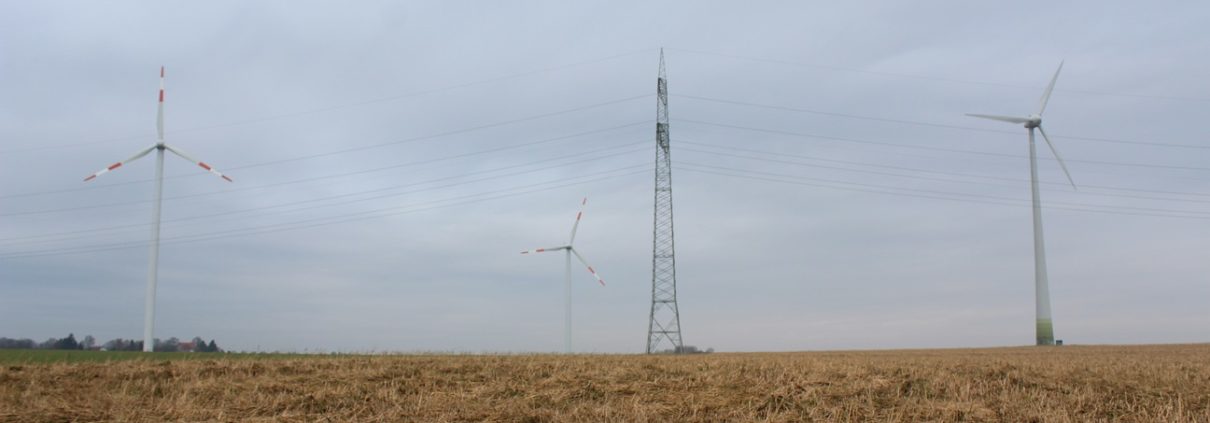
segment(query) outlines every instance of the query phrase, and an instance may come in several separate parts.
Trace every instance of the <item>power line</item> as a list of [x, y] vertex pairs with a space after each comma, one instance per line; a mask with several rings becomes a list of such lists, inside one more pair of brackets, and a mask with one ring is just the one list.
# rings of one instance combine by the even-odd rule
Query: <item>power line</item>
[[[877, 188], [896, 189], [930, 194], [951, 195], [1015, 202], [1024, 201], [1016, 198], [993, 196], [980, 194], [958, 193], [943, 191], [872, 184], [802, 176], [798, 175], [788, 175], [721, 167], [708, 165], [695, 164], [695, 166], [711, 168], [711, 167], [726, 170], [795, 178], [823, 182]], [[1206, 215], [1210, 219], [1210, 212], [1199, 211], [1145, 208], [1126, 206], [1103, 205], [1056, 202], [1051, 201], [1046, 204], [1063, 206], [1084, 207], [1095, 207], [1109, 209], [1114, 209], [1169, 213], [1180, 213], [1198, 215]]]
[[[649, 164], [623, 167], [600, 173], [609, 173], [641, 167], [649, 167], [643, 170], [543, 188], [479, 198], [475, 197], [550, 184], [558, 181], [550, 181], [518, 187], [450, 198], [422, 204], [437, 204], [448, 201], [465, 200], [461, 202], [415, 209], [404, 207], [383, 208], [350, 214], [205, 234], [184, 236], [168, 239], [165, 244], [187, 243], [309, 228], [384, 217], [515, 196], [620, 177], [650, 172]], [[836, 181], [823, 183], [803, 182], [800, 176], [685, 163], [676, 167], [687, 171], [748, 179], [851, 191], [909, 197], [946, 200], [975, 203], [1029, 207], [1017, 199], [923, 190]], [[0, 254], [0, 260], [85, 253], [145, 247], [146, 241], [61, 249], [52, 249], [18, 253]], [[1210, 218], [1206, 216], [1116, 211], [1063, 205], [1049, 205], [1047, 209], [1053, 209], [1115, 215], [1162, 217], [1205, 220]], [[836, 183], [854, 185], [853, 187], [837, 186]], [[898, 191], [920, 191], [919, 193], [897, 192]], [[1177, 213], [1188, 213], [1181, 211], [1173, 211]]]
[[[756, 149], [697, 142], [682, 140], [680, 143], [696, 146], [730, 150], [784, 157], [792, 157], [807, 160], [811, 160], [870, 167], [884, 168], [941, 175], [980, 178], [1013, 182], [1021, 182], [1022, 179], [989, 176], [964, 173], [939, 171], [928, 169], [922, 169], [911, 167], [877, 164], [872, 164], [863, 162], [833, 159], [806, 155], [771, 151]], [[1067, 184], [1040, 182], [1044, 184], [1062, 185], [1066, 186]]]
[[[946, 124], [913, 120], [886, 118], [799, 108], [793, 107], [752, 103], [732, 100], [680, 94], [675, 97], [702, 101], [751, 107], [846, 118], [901, 124], [952, 129], [979, 132], [1003, 134], [1017, 136], [1021, 135], [1019, 131], [997, 130], [969, 126]], [[1105, 138], [1055, 134], [1053, 137], [1067, 139], [1109, 143], [1192, 149], [1210, 149], [1210, 145], [1199, 145], [1172, 143], [1150, 142]]]
[[[275, 213], [292, 213], [320, 208], [338, 206], [405, 195], [487, 181], [494, 181], [500, 178], [550, 170], [570, 165], [594, 161], [604, 158], [631, 154], [642, 150], [632, 148], [625, 151], [609, 154], [599, 155], [592, 158], [577, 160], [557, 165], [462, 181], [431, 187], [401, 192], [380, 195], [326, 204], [290, 209]], [[470, 175], [497, 172], [501, 170], [525, 166], [531, 166], [531, 164], [508, 166], [488, 171], [471, 172], [458, 175], [432, 179], [425, 181], [323, 197], [259, 207], [217, 213], [206, 215], [175, 219], [174, 221], [187, 221], [254, 212], [278, 208], [294, 206], [356, 196], [383, 192], [441, 181], [461, 178]], [[633, 143], [626, 146], [633, 146], [638, 144]], [[539, 163], [544, 161], [533, 162]]]
[[[459, 178], [472, 175], [490, 173], [573, 157], [591, 155], [593, 158], [537, 169], [495, 176], [405, 192], [336, 203], [288, 210], [274, 213], [289, 213], [318, 208], [341, 205], [449, 187], [549, 169], [635, 152], [630, 150], [607, 155], [596, 154], [613, 149], [633, 146], [643, 143], [639, 142], [610, 147], [526, 163], [513, 165], [383, 188], [353, 192], [300, 201], [212, 214], [173, 219], [168, 222], [189, 221], [272, 209], [386, 191]], [[926, 180], [983, 184], [982, 182], [934, 178], [888, 172], [883, 172], [827, 166], [783, 160], [714, 152], [686, 147], [687, 151], [730, 157], [794, 165]], [[884, 167], [909, 171], [991, 178], [984, 176], [933, 171], [895, 166], [876, 165], [865, 163], [819, 158], [815, 157], [682, 141], [686, 144], [728, 149], [786, 157], [837, 162], [861, 166]], [[28, 239], [146, 226], [145, 224], [136, 224], [4, 239], [0, 241], [18, 241]], [[1190, 200], [1093, 193], [1087, 193], [1094, 195], [1168, 201], [1210, 202], [1206, 200]], [[1125, 207], [1119, 206], [1104, 206], [1104, 207], [1151, 211], [1181, 213], [1202, 213], [1193, 211]], [[865, 185], [851, 182], [816, 178], [817, 181], [841, 184]], [[982, 196], [988, 198], [1009, 201], [1021, 201], [1013, 198]], [[65, 241], [73, 237], [42, 241], [34, 243]], [[992, 178], [1017, 182], [1021, 181], [1009, 178]], [[1094, 205], [1074, 204], [1080, 206], [1096, 207]], [[922, 190], [934, 194], [943, 192]], [[882, 188], [887, 186], [871, 185]], [[729, 169], [733, 171], [742, 171], [737, 169]]]
[[[188, 128], [166, 132], [170, 135], [245, 125], [300, 116], [409, 98], [494, 82], [550, 72], [569, 68], [604, 62], [653, 50], [652, 47], [594, 59], [511, 74], [480, 80], [379, 98], [359, 101], [337, 105], [267, 116], [239, 121], [207, 125]], [[139, 135], [104, 139], [80, 143], [44, 146], [19, 149], [1, 150], [0, 154], [5, 154], [75, 147], [86, 145], [141, 139], [152, 139], [152, 137]]]
[[[917, 75], [878, 71], [829, 65], [815, 64], [746, 56], [689, 49], [671, 48], [666, 49], [702, 55], [723, 57], [741, 60], [820, 69], [884, 76], [960, 84], [989, 86], [1022, 89], [1038, 90], [1042, 87], [957, 79], [922, 75]], [[1185, 101], [1208, 102], [1210, 98], [1198, 97], [1174, 96], [1120, 93], [1085, 90], [1057, 89], [1054, 91], [1092, 95]]]
[[[271, 214], [291, 213], [325, 207], [337, 206], [428, 191], [486, 181], [491, 181], [506, 177], [549, 170], [576, 164], [595, 161], [605, 158], [631, 154], [643, 150], [631, 148], [621, 152], [606, 154], [595, 154], [605, 151], [620, 148], [633, 147], [646, 142], [638, 142], [552, 158], [484, 170], [463, 173], [456, 175], [374, 189], [334, 195], [286, 203], [208, 214], [164, 220], [169, 223], [196, 220], [247, 213], [368, 194], [372, 194], [444, 181], [454, 180], [477, 174], [486, 174], [569, 158], [589, 155], [593, 157], [540, 168], [469, 180], [397, 193], [280, 211]], [[64, 235], [101, 232], [117, 229], [124, 229], [147, 226], [147, 224], [131, 224], [21, 237], [0, 239], [0, 243]], [[17, 244], [56, 242], [89, 237], [67, 237], [50, 240], [22, 242]]]
[[[714, 148], [735, 150], [784, 157], [830, 162], [860, 166], [901, 170], [933, 174], [979, 178], [1017, 182], [1028, 182], [1028, 180], [1011, 178], [995, 177], [962, 173], [937, 171], [900, 166], [884, 165], [842, 160], [831, 159], [795, 154], [772, 152], [753, 149], [723, 146], [685, 141], [680, 143]], [[1011, 187], [1018, 186], [1005, 184], [991, 184], [986, 182], [926, 177], [917, 175], [908, 175], [895, 173], [864, 170], [804, 163], [785, 160], [746, 156], [690, 148], [686, 148], [687, 151], [731, 157], [802, 166], [831, 169], [853, 172], [883, 175], [945, 182], [964, 183]], [[1131, 195], [1074, 191], [1081, 194], [1163, 201], [1191, 202], [1196, 203], [1210, 203], [1210, 200], [1151, 197]], [[1096, 188], [1112, 190], [1127, 190], [1120, 188], [1081, 184], [1081, 188]], [[1129, 190], [1155, 193], [1172, 194], [1168, 191]], [[1188, 193], [1180, 193], [1186, 195], [1210, 196], [1210, 194]], [[1046, 184], [1068, 186], [1063, 183], [1048, 183], [1042, 182]]]
[[[787, 160], [748, 156], [730, 153], [719, 152], [686, 147], [682, 147], [685, 151], [727, 157], [761, 161], [763, 162], [785, 164], [814, 168], [827, 169], [869, 174], [944, 182], [1002, 186], [1012, 186], [1005, 184], [989, 184], [985, 182], [964, 180], [949, 179], [898, 173], [856, 169], [834, 166], [805, 163]], [[833, 161], [828, 159], [822, 159], [810, 158], [809, 160]], [[863, 165], [856, 162], [846, 162], [854, 165]], [[795, 158], [804, 158], [808, 156], [802, 156], [794, 155]], [[682, 142], [688, 144], [697, 145], [696, 143]], [[864, 165], [867, 166], [876, 166], [874, 165]], [[788, 158], [792, 155], [786, 155]], [[837, 160], [837, 162], [845, 162]]]
[[[1004, 157], [1020, 159], [1026, 157], [1021, 155], [939, 147], [906, 144], [880, 141], [875, 141], [844, 137], [829, 136], [763, 128], [759, 128], [728, 124], [685, 119], [678, 119], [678, 121], [697, 124], [781, 135], [855, 143], [934, 151], [938, 151], [996, 157]], [[1075, 159], [1069, 159], [1065, 161], [1070, 162], [1111, 166], [1170, 169], [1179, 170], [1210, 171], [1210, 168], [1202, 167], [1118, 162]]]
[[[795, 166], [843, 170], [849, 172], [895, 176], [902, 178], [929, 180], [948, 182], [961, 182], [965, 184], [992, 185], [986, 182], [931, 178], [925, 176], [898, 174], [873, 170], [848, 169], [844, 168], [781, 160], [770, 158], [734, 155], [730, 153], [709, 151], [693, 149], [685, 149], [689, 151], [707, 153], [714, 155], [766, 162], [788, 164]], [[1110, 197], [1144, 199], [1153, 199], [1153, 201], [1168, 201], [1202, 203], [1210, 203], [1204, 199], [1161, 198], [1121, 195], [1113, 195], [1113, 193], [1103, 193], [1091, 192], [1086, 195]], [[1202, 213], [1210, 213], [1210, 212], [1193, 212], [1193, 210], [1171, 210], [1125, 207], [1121, 205], [1105, 205], [1103, 207], [1148, 210], [1148, 212]], [[821, 180], [835, 182], [837, 184], [853, 184], [853, 182], [830, 180]], [[996, 186], [1011, 186], [1013, 185], [992, 184]], [[1076, 204], [1080, 205], [1091, 205], [1089, 204]]]
[[[785, 157], [834, 162], [852, 165], [880, 167], [917, 172], [1003, 180], [1015, 182], [1020, 181], [1010, 178], [998, 178], [978, 175], [933, 171], [907, 167], [880, 165], [807, 156], [742, 148], [690, 142], [685, 143], [692, 145], [698, 145], [713, 148], [719, 148]], [[249, 187], [238, 190], [259, 189], [270, 186], [275, 186], [360, 173], [408, 165], [422, 164], [502, 150], [532, 145], [586, 134], [580, 133], [566, 136], [553, 138], [477, 152], [467, 153], [428, 160], [340, 174], [309, 178], [257, 187]], [[880, 174], [892, 176], [952, 182], [979, 183], [971, 181], [962, 181], [938, 178], [928, 178], [915, 175], [907, 175], [885, 172], [874, 172], [836, 167], [823, 166], [779, 160], [772, 160], [776, 162], [781, 162], [795, 165], [830, 168], [845, 171]], [[121, 229], [145, 226], [140, 224], [82, 230], [2, 239], [0, 241], [17, 241], [29, 239], [97, 232], [115, 229]], [[1123, 196], [1129, 198], [1138, 198], [1165, 201], [1198, 201], [1194, 200]], [[349, 194], [304, 201], [311, 202], [353, 195], [365, 194], [365, 191]], [[196, 194], [177, 197], [181, 198], [226, 193], [227, 191]], [[525, 166], [531, 166], [535, 162], [488, 170], [494, 171]], [[639, 124], [635, 123], [598, 130], [585, 132], [590, 133], [604, 131]], [[1159, 191], [1162, 193], [1207, 196], [1203, 194], [1181, 192]], [[736, 155], [728, 155], [735, 157], [769, 161], [769, 159]], [[204, 217], [215, 217], [210, 215], [190, 218], [174, 219], [169, 221], [191, 220]], [[615, 147], [610, 147], [579, 154], [589, 155]], [[723, 154], [704, 150], [688, 149], [692, 151], [710, 154]], [[285, 205], [274, 205], [263, 209], [281, 207]], [[1107, 189], [1122, 189], [1115, 187], [1100, 187]], [[571, 156], [565, 156], [549, 160], [555, 160]], [[64, 240], [58, 239], [44, 242], [51, 242]], [[430, 183], [436, 181], [430, 180], [421, 183]], [[1130, 191], [1152, 191], [1124, 189]], [[1098, 194], [1112, 196], [1112, 194]], [[417, 184], [411, 184], [406, 186], [413, 186]], [[440, 178], [444, 180], [450, 178]]]
[[[650, 97], [650, 93], [583, 106], [530, 116], [444, 132], [399, 140], [308, 155], [225, 168], [227, 171], [259, 167], [310, 159], [407, 143], [469, 132], [571, 113], [635, 100]], [[15, 194], [0, 195], [0, 199], [24, 197], [74, 192], [151, 182], [155, 180], [149, 178], [140, 180], [98, 185], [88, 187], [43, 191]], [[164, 179], [173, 179], [189, 177], [195, 177], [203, 174], [192, 173], [167, 176]]]
[[[304, 229], [386, 217], [511, 197], [572, 186], [602, 181], [614, 178], [647, 173], [651, 171], [651, 164], [642, 164], [613, 169], [608, 171], [511, 188], [455, 197], [421, 204], [419, 205], [437, 204], [451, 201], [460, 200], [453, 203], [420, 208], [409, 208], [409, 206], [384, 208], [332, 217], [328, 217], [225, 231], [207, 234], [174, 237], [162, 240], [160, 244], [180, 244]], [[5, 254], [0, 254], [0, 260], [87, 253], [146, 247], [147, 241], [107, 244], [89, 247], [79, 247], [68, 249], [55, 249]], [[568, 179], [578, 179], [595, 175], [643, 168], [644, 169], [575, 182], [570, 182], [542, 188], [526, 189], [543, 185], [547, 185]], [[500, 194], [509, 191], [527, 189], [523, 191]]]
[[[422, 165], [497, 152], [521, 148], [588, 135], [595, 134], [628, 127], [633, 127], [650, 121], [643, 121], [634, 123], [558, 137], [460, 154], [367, 169], [322, 176], [312, 177], [262, 185], [201, 193], [164, 197], [163, 200], [174, 200], [261, 189], [356, 175], [413, 166]], [[151, 202], [151, 200], [139, 200], [96, 205], [7, 213], [0, 214], [0, 217], [7, 217], [67, 212], [124, 206]], [[602, 149], [583, 154], [588, 154], [601, 151]]]
[[382, 143], [296, 157], [227, 168], [231, 170], [236, 170], [273, 165], [359, 151], [442, 137], [529, 121], [566, 114], [647, 98], [651, 96], [650, 94], [643, 94], [600, 103], [516, 119], [488, 124], [430, 135], [414, 137], [403, 140]]
[[[687, 163], [682, 165], [701, 167], [709, 170], [684, 167], [683, 170], [727, 176], [841, 190], [919, 198], [936, 199], [988, 204], [1033, 207], [1023, 204], [1024, 200], [1012, 198], [916, 189], [813, 178], [799, 176]], [[1210, 213], [1175, 210], [1133, 208], [1123, 207], [1129, 210], [1138, 210], [1140, 212], [1108, 210], [1100, 208], [1113, 206], [1056, 203], [1044, 205], [1043, 208], [1106, 214], [1160, 217], [1169, 217], [1204, 220], [1210, 220]], [[853, 185], [853, 187], [838, 186], [833, 184]], [[786, 178], [794, 180], [777, 179], [775, 178]], [[719, 170], [732, 173], [720, 173]], [[1181, 214], [1163, 214], [1165, 213], [1183, 213]], [[803, 182], [803, 180], [814, 181], [816, 182]], [[909, 191], [913, 193], [899, 191]]]

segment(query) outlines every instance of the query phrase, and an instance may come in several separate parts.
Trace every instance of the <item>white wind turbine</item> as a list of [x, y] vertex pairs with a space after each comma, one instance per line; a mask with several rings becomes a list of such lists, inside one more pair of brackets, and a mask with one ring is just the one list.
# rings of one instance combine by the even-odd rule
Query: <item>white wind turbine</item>
[[1063, 65], [1061, 62], [1052, 79], [1042, 95], [1038, 112], [1026, 117], [974, 114], [966, 114], [969, 116], [1023, 125], [1029, 131], [1029, 154], [1031, 170], [1031, 183], [1033, 218], [1033, 229], [1035, 264], [1036, 324], [1036, 345], [1053, 345], [1055, 342], [1051, 312], [1042, 227], [1042, 222], [1034, 132], [1035, 128], [1040, 132], [1074, 189], [1075, 185], [1061, 157], [1041, 126], [1043, 113]]
[[571, 353], [571, 259], [573, 254], [587, 269], [600, 284], [604, 287], [605, 283], [602, 278], [598, 275], [594, 269], [573, 246], [578, 226], [583, 214], [583, 209], [586, 204], [587, 198], [583, 198], [581, 208], [577, 215], [571, 232], [569, 241], [567, 245], [547, 248], [540, 248], [521, 252], [521, 254], [527, 254], [561, 250], [565, 251], [565, 283], [565, 353]]
[[159, 98], [157, 113], [157, 143], [136, 153], [128, 159], [115, 163], [87, 177], [83, 181], [90, 181], [101, 175], [141, 158], [155, 150], [157, 159], [152, 221], [148, 282], [146, 290], [143, 347], [143, 352], [152, 352], [154, 343], [153, 332], [155, 308], [155, 301], [158, 267], [158, 257], [160, 238], [161, 208], [163, 177], [164, 152], [169, 151], [230, 182], [231, 178], [219, 172], [204, 162], [194, 159], [177, 148], [167, 145], [164, 141], [164, 127], [163, 123], [164, 103], [164, 68], [161, 67]]

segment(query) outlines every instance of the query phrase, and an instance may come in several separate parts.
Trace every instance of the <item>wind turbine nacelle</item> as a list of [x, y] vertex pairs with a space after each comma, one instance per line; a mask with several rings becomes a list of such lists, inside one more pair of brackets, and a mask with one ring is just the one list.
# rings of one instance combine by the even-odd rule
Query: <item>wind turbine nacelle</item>
[[1041, 116], [1034, 114], [1036, 115], [1031, 115], [1026, 119], [1028, 119], [1024, 124], [1025, 127], [1031, 129], [1039, 127], [1042, 121]]

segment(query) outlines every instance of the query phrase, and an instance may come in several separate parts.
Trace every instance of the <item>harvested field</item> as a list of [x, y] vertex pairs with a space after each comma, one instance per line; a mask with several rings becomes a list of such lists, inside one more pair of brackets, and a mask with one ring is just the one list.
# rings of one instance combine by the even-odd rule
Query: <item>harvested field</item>
[[600, 355], [454, 355], [227, 357], [212, 359], [156, 354], [156, 358], [101, 361], [38, 362], [0, 357], [0, 421], [505, 421], [509, 422], [658, 421], [1008, 421], [1012, 422], [1155, 421], [1210, 421], [1210, 345], [1168, 345], [1164, 346], [1086, 346], [844, 352], [714, 354], [686, 356]]

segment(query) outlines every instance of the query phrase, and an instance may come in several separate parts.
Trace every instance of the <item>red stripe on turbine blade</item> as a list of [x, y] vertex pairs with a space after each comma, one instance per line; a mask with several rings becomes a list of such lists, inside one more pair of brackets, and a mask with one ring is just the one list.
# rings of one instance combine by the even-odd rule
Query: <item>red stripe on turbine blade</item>
[[165, 75], [165, 68], [163, 65], [161, 68], [161, 77], [162, 79]]
[[229, 177], [225, 175], [221, 175], [221, 177], [229, 182], [233, 182], [233, 180]]
[[604, 280], [599, 278], [598, 279], [599, 283], [603, 286], [607, 285], [606, 284]]
[[90, 175], [90, 176], [85, 178], [84, 181], [89, 181], [96, 178], [96, 177], [95, 173], [94, 175]]
[[581, 220], [582, 212], [578, 212], [576, 220]]
[[588, 266], [588, 270], [593, 274], [595, 275], [596, 273], [594, 269], [590, 266]]
[[159, 92], [159, 102], [164, 102], [164, 91], [162, 88]]
[[108, 167], [107, 170], [113, 170], [123, 165], [121, 164], [123, 163], [119, 162]]
[[198, 162], [198, 165], [203, 168], [209, 171], [210, 170], [212, 170], [212, 168], [208, 165], [203, 162]]
[[586, 205], [587, 198], [585, 196], [582, 201], [582, 205]]
[[535, 250], [535, 252], [544, 252], [545, 250], [544, 248], [540, 248], [540, 249]]

